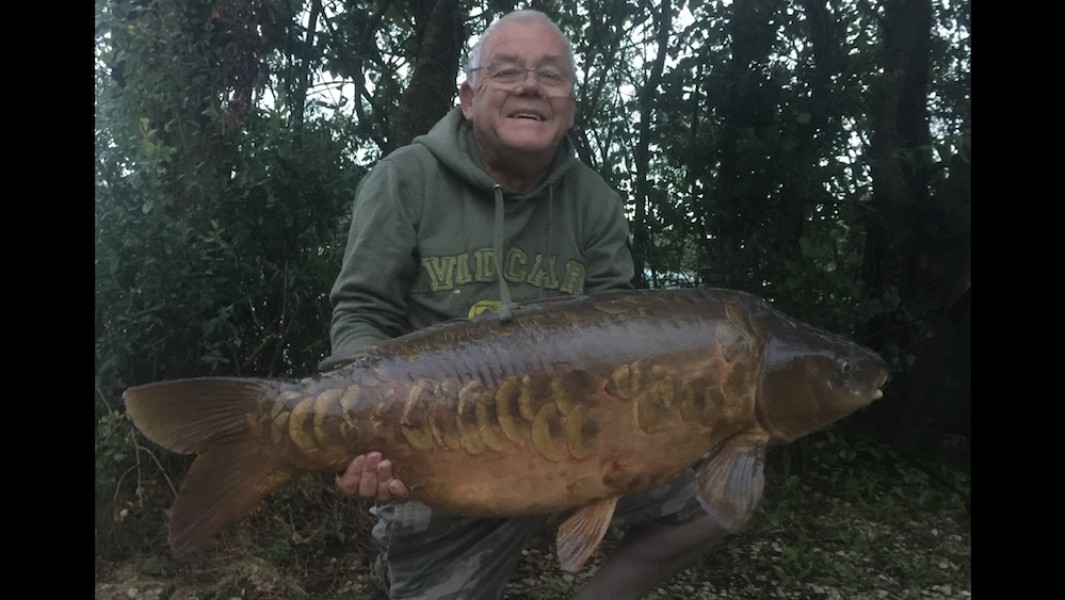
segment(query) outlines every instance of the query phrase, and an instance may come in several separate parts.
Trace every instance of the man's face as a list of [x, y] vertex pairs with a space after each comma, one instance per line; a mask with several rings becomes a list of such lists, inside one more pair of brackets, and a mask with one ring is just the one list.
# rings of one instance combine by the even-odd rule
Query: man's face
[[464, 115], [472, 124], [476, 141], [486, 160], [523, 154], [531, 158], [549, 160], [574, 122], [575, 102], [572, 90], [572, 73], [565, 44], [553, 29], [539, 21], [510, 21], [499, 26], [487, 40], [481, 52], [480, 67], [508, 64], [525, 69], [551, 69], [564, 74], [568, 85], [562, 88], [552, 88], [538, 81], [532, 72], [527, 73], [517, 82], [505, 86], [489, 77], [490, 68], [479, 70], [475, 87], [463, 82], [460, 91], [461, 104]]

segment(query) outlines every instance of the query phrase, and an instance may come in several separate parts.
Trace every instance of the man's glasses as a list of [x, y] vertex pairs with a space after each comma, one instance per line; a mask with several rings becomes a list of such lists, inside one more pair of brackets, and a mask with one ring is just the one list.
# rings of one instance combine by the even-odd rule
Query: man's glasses
[[543, 86], [554, 91], [562, 90], [572, 84], [572, 80], [566, 73], [555, 67], [546, 67], [538, 69], [528, 69], [509, 63], [498, 63], [483, 67], [476, 67], [469, 70], [470, 74], [476, 71], [484, 70], [487, 77], [495, 83], [508, 86], [513, 85], [525, 80], [527, 73], [532, 73], [535, 79]]

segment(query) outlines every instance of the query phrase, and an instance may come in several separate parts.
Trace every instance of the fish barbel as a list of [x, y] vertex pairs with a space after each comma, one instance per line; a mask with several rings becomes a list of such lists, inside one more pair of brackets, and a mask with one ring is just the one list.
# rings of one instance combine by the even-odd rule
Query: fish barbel
[[171, 512], [170, 543], [176, 556], [202, 548], [215, 533], [241, 518], [286, 481], [310, 471], [342, 471], [355, 456], [376, 450], [393, 461], [395, 476], [409, 486], [411, 497], [445, 512], [476, 517], [520, 517], [577, 509], [558, 529], [559, 561], [565, 570], [578, 571], [603, 539], [619, 497], [664, 484], [694, 466], [701, 505], [729, 531], [738, 531], [751, 516], [762, 494], [765, 447], [790, 441], [848, 415], [881, 397], [887, 364], [873, 351], [788, 317], [760, 298], [734, 290], [704, 288], [681, 290], [648, 290], [559, 298], [516, 307], [511, 321], [489, 317], [446, 322], [382, 343], [357, 354], [341, 367], [296, 381], [244, 378], [205, 378], [160, 382], [128, 389], [123, 396], [132, 421], [149, 439], [174, 452], [198, 454], [185, 477]]

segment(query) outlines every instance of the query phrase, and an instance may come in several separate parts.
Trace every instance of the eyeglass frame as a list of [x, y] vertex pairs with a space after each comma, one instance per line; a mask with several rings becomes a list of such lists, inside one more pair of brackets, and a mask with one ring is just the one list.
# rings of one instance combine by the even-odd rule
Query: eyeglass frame
[[553, 89], [562, 90], [568, 88], [571, 92], [576, 82], [575, 78], [571, 75], [564, 73], [560, 70], [559, 73], [564, 79], [561, 85], [555, 86], [545, 82], [541, 78], [541, 74], [543, 70], [551, 67], [533, 68], [525, 68], [512, 63], [502, 62], [479, 66], [471, 68], [466, 71], [468, 75], [481, 70], [485, 70], [487, 79], [492, 82], [497, 79], [486, 71], [498, 65], [503, 67], [516, 69], [521, 71], [521, 77], [513, 82], [508, 84], [499, 82], [498, 85], [508, 85], [513, 86], [525, 81], [528, 77], [528, 73], [532, 73], [534, 79], [538, 84], [543, 86], [548, 89]]

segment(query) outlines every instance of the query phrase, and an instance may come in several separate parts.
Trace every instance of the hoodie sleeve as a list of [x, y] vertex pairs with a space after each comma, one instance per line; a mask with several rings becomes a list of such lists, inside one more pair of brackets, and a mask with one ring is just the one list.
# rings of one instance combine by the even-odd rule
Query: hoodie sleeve
[[623, 204], [617, 193], [611, 190], [603, 195], [599, 202], [592, 203], [598, 210], [591, 215], [587, 222], [585, 246], [586, 271], [585, 293], [594, 293], [612, 290], [628, 290], [633, 288], [634, 268], [630, 245], [628, 225], [623, 209]]
[[406, 192], [403, 176], [393, 162], [385, 160], [367, 174], [359, 185], [354, 203], [351, 223], [341, 270], [329, 296], [333, 309], [331, 331], [332, 356], [321, 363], [320, 367], [325, 368], [365, 347], [406, 333], [408, 329], [406, 297], [417, 272], [417, 236], [415, 224], [404, 203]]

